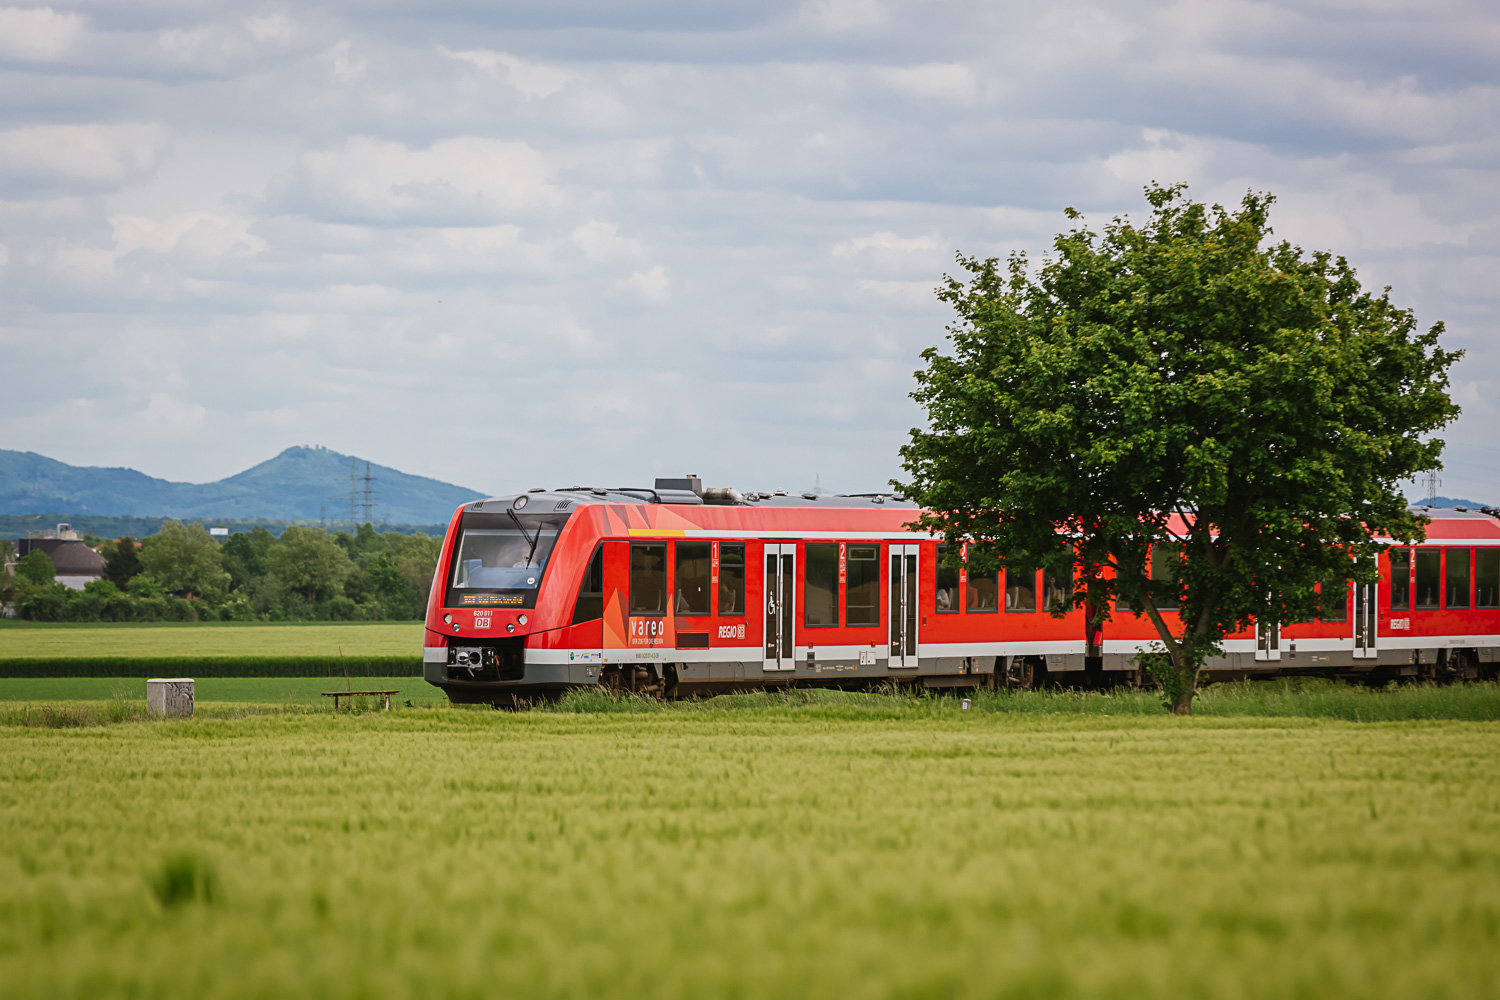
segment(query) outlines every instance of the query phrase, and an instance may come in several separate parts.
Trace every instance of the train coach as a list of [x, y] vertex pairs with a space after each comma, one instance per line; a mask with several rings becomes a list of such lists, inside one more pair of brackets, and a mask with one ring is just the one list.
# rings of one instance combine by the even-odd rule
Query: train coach
[[[1057, 618], [1045, 609], [1070, 597], [1073, 580], [1005, 567], [982, 573], [952, 566], [942, 539], [907, 528], [918, 512], [911, 502], [886, 494], [827, 496], [703, 489], [696, 477], [657, 480], [653, 488], [538, 490], [472, 502], [456, 510], [449, 524], [428, 602], [423, 675], [457, 703], [502, 703], [588, 685], [677, 695], [793, 685], [859, 686], [895, 680], [941, 689], [1004, 683], [1027, 688], [1051, 682], [1097, 685], [1137, 679], [1134, 656], [1156, 638], [1148, 622], [1122, 607], [1100, 626], [1076, 608]], [[1490, 511], [1432, 510], [1427, 543], [1382, 554], [1379, 584], [1332, 586], [1315, 621], [1256, 628], [1228, 637], [1209, 669], [1218, 678], [1303, 673], [1385, 679], [1493, 676], [1500, 663], [1500, 521]], [[1159, 546], [1152, 572], [1170, 572], [1171, 560]]]

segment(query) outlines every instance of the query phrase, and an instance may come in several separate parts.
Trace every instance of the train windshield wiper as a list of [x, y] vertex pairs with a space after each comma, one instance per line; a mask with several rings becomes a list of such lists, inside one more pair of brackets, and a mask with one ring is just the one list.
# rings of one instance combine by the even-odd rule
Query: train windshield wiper
[[533, 557], [540, 538], [540, 525], [538, 525], [535, 537], [528, 535], [522, 523], [512, 509], [507, 508], [506, 512], [510, 517], [524, 537], [529, 543], [530, 547], [527, 560], [526, 565], [530, 566]]

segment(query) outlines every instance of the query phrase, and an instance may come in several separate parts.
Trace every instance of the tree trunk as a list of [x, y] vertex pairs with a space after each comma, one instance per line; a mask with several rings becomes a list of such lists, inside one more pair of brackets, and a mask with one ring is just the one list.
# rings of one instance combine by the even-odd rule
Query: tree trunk
[[1192, 715], [1192, 703], [1194, 691], [1194, 685], [1188, 684], [1185, 691], [1178, 693], [1170, 706], [1170, 711], [1172, 715], [1187, 716]]

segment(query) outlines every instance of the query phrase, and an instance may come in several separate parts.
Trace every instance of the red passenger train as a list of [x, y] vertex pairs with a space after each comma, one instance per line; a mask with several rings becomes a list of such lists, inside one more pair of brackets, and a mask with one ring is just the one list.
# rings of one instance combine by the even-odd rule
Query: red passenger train
[[[467, 503], [452, 516], [430, 594], [424, 644], [424, 677], [458, 703], [498, 703], [573, 687], [599, 685], [679, 694], [795, 684], [847, 686], [904, 678], [932, 687], [966, 687], [997, 681], [1031, 687], [1046, 680], [1098, 683], [1135, 679], [1133, 657], [1157, 638], [1148, 621], [1118, 609], [1106, 624], [1090, 628], [1081, 609], [1053, 618], [1045, 608], [1071, 592], [1072, 583], [1039, 571], [971, 573], [944, 565], [943, 540], [907, 528], [916, 506], [893, 495], [815, 496], [704, 490], [691, 478], [656, 481], [656, 488], [543, 490]], [[1209, 669], [1220, 678], [1303, 672], [1374, 679], [1492, 676], [1500, 665], [1500, 522], [1491, 511], [1431, 510], [1426, 544], [1388, 549], [1380, 558], [1379, 584], [1346, 586], [1342, 599], [1330, 598], [1316, 622], [1258, 628], [1228, 637]]]

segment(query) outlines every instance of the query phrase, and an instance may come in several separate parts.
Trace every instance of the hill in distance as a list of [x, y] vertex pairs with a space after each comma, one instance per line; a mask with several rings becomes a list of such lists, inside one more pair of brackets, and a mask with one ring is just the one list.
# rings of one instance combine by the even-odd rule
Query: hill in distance
[[[160, 516], [186, 519], [251, 518], [347, 521], [352, 471], [361, 478], [352, 484], [360, 501], [364, 488], [365, 460], [320, 447], [290, 447], [275, 457], [226, 479], [204, 484], [169, 482], [126, 468], [75, 467], [34, 453], [0, 449], [0, 512], [15, 514], [58, 512], [70, 514]], [[371, 462], [373, 500], [371, 521], [416, 524], [445, 523], [456, 507], [486, 494], [433, 479], [411, 475]]]
[[1487, 505], [1481, 502], [1460, 498], [1452, 498], [1441, 496], [1427, 498], [1411, 501], [1416, 506], [1426, 506], [1436, 508], [1448, 508], [1463, 507], [1474, 510]]

